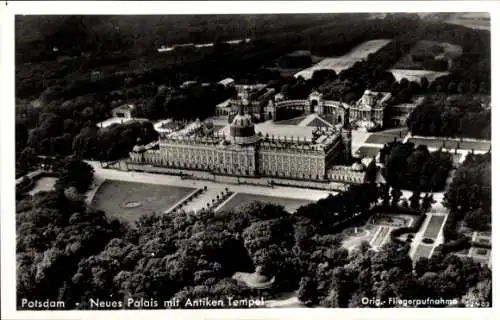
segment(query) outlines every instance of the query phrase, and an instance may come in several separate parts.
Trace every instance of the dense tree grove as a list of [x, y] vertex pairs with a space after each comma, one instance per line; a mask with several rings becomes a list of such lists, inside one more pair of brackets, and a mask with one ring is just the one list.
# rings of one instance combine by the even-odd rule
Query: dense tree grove
[[[127, 156], [129, 152], [138, 141], [145, 144], [157, 139], [157, 133], [150, 122], [132, 122], [121, 125], [117, 124], [101, 129], [96, 127], [94, 121], [86, 120], [87, 116], [82, 114], [71, 115], [57, 109], [52, 112], [41, 112], [37, 109], [27, 109], [25, 113], [18, 116], [16, 131], [16, 147], [17, 159], [16, 170], [21, 172], [30, 168], [37, 163], [36, 155], [61, 156], [66, 156], [74, 153], [87, 159], [112, 160]], [[88, 112], [93, 113], [93, 108], [86, 108], [82, 113]], [[24, 137], [18, 140], [17, 136]], [[38, 120], [34, 120], [38, 114]]]
[[445, 204], [450, 210], [450, 221], [448, 229], [453, 229], [448, 232], [453, 234], [457, 222], [463, 219], [468, 227], [478, 231], [489, 230], [491, 227], [492, 193], [491, 189], [492, 185], [491, 180], [491, 154], [487, 153], [483, 155], [475, 155], [469, 154], [461, 166], [457, 169], [452, 181], [445, 195]]
[[434, 95], [426, 97], [422, 104], [417, 107], [410, 115], [407, 121], [408, 127], [412, 134], [426, 136], [465, 137], [484, 139], [491, 139], [491, 110], [489, 106], [483, 106], [481, 101], [470, 95], [459, 95], [448, 97], [444, 95]]
[[[167, 215], [144, 214], [133, 226], [127, 226], [85, 206], [80, 200], [70, 200], [61, 192], [44, 193], [19, 201], [17, 205], [18, 251], [18, 298], [57, 299], [65, 302], [67, 308], [89, 308], [89, 298], [123, 302], [106, 308], [133, 308], [138, 306], [127, 304], [128, 298], [166, 300], [176, 297], [181, 300], [208, 297], [225, 299], [228, 295], [237, 298], [265, 296], [271, 298], [278, 293], [298, 290], [299, 299], [307, 304], [331, 307], [398, 307], [394, 302], [384, 305], [363, 304], [360, 297], [381, 298], [395, 296], [405, 299], [414, 298], [459, 298], [478, 283], [491, 277], [490, 271], [469, 259], [439, 256], [428, 262], [419, 261], [417, 274], [413, 274], [407, 246], [389, 244], [376, 252], [366, 242], [350, 253], [341, 246], [341, 239], [337, 235], [339, 223], [367, 211], [377, 198], [378, 190], [374, 185], [362, 185], [345, 192], [299, 209], [296, 215], [291, 215], [279, 206], [255, 203], [243, 207], [237, 212], [204, 212], [196, 216], [181, 211]], [[275, 279], [273, 288], [263, 292], [248, 288], [232, 278], [234, 272], [251, 272], [259, 266], [262, 273]]]
[[53, 170], [58, 173], [58, 179], [54, 188], [59, 191], [63, 191], [67, 188], [75, 188], [78, 193], [83, 193], [88, 190], [93, 180], [94, 176], [94, 170], [92, 166], [75, 157], [71, 157], [55, 162]]
[[204, 119], [215, 114], [215, 108], [217, 104], [236, 95], [236, 90], [233, 88], [227, 88], [222, 85], [212, 84], [203, 86], [200, 82], [186, 88], [170, 89], [162, 89], [151, 99], [138, 105], [138, 116], [153, 120], [160, 119], [170, 118], [186, 120], [193, 120], [197, 118]]
[[385, 165], [383, 170], [383, 174], [388, 183], [395, 188], [401, 189], [414, 190], [420, 192], [436, 191], [444, 188], [449, 172], [452, 168], [451, 154], [445, 152], [439, 151], [431, 153], [425, 145], [420, 145], [417, 147], [412, 143], [391, 142], [385, 145], [381, 152], [381, 160]]

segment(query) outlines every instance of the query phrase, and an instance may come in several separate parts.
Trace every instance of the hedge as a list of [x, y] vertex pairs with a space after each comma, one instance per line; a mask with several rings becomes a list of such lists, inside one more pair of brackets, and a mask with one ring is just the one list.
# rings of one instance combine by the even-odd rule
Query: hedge
[[399, 239], [397, 238], [403, 234], [408, 233], [414, 233], [418, 232], [423, 223], [426, 218], [426, 214], [421, 212], [420, 212], [418, 217], [412, 227], [403, 227], [392, 230], [390, 234], [391, 240], [396, 243], [401, 244], [405, 244], [406, 242]]
[[459, 251], [470, 248], [471, 244], [468, 238], [464, 236], [462, 236], [457, 239], [456, 240], [444, 243], [435, 248], [435, 252], [441, 252], [441, 254], [446, 254]]

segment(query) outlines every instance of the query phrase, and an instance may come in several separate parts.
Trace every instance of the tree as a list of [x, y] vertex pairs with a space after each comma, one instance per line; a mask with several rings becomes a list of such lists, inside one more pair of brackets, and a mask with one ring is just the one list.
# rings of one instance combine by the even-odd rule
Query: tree
[[401, 190], [393, 188], [392, 187], [391, 194], [392, 200], [391, 205], [393, 206], [397, 206], [402, 195], [402, 194]]
[[474, 230], [483, 231], [488, 230], [491, 221], [491, 213], [486, 211], [482, 208], [478, 208], [474, 210], [466, 213], [464, 221], [465, 221], [466, 225]]
[[298, 295], [298, 299], [302, 302], [308, 306], [316, 304], [318, 299], [316, 285], [313, 279], [309, 277], [302, 277], [299, 284]]
[[90, 165], [74, 157], [72, 157], [66, 160], [65, 160], [60, 169], [59, 177], [56, 183], [56, 189], [63, 191], [69, 187], [75, 187], [78, 192], [83, 193], [87, 191], [93, 180], [94, 170]]
[[35, 149], [34, 149], [30, 147], [27, 147], [22, 150], [18, 160], [20, 165], [24, 168], [29, 168], [36, 164], [38, 159], [37, 158]]
[[420, 207], [420, 192], [414, 191], [411, 197], [410, 198], [410, 207], [413, 209], [419, 209]]
[[424, 257], [420, 257], [415, 264], [415, 268], [414, 269], [417, 276], [420, 277], [424, 274], [429, 271], [429, 263], [428, 258]]

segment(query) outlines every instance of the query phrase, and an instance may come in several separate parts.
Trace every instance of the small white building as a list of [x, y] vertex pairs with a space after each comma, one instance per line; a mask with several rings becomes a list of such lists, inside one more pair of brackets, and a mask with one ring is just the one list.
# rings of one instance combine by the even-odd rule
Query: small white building
[[226, 87], [234, 87], [235, 83], [235, 80], [231, 78], [226, 78], [218, 82], [220, 84], [225, 86]]
[[113, 109], [112, 112], [113, 117], [118, 118], [127, 118], [129, 119], [134, 117], [135, 110], [135, 106], [130, 104], [124, 104]]

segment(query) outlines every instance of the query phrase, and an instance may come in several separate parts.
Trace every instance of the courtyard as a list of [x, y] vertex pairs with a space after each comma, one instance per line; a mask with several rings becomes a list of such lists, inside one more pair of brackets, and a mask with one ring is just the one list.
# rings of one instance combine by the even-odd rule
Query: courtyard
[[159, 212], [163, 212], [171, 207], [197, 189], [193, 188], [164, 185], [160, 185], [141, 183], [112, 180], [106, 180], [100, 186], [92, 200], [92, 205], [98, 209], [102, 210], [111, 216], [133, 223], [142, 215], [146, 213]]

